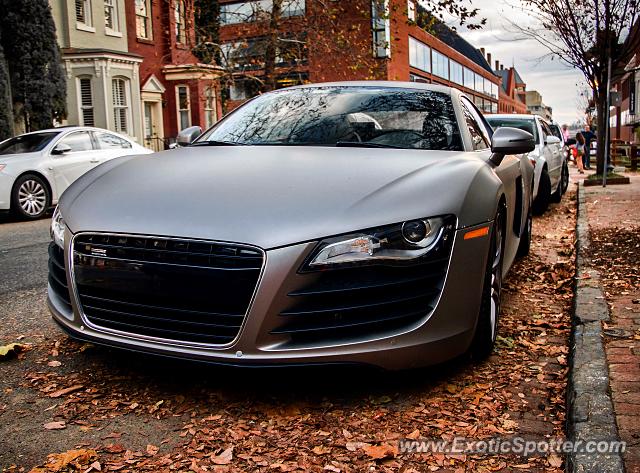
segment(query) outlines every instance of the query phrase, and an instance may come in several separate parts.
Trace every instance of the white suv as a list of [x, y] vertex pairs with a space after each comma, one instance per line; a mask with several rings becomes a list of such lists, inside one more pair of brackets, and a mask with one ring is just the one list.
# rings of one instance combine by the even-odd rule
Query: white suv
[[534, 196], [533, 210], [537, 215], [545, 212], [550, 202], [559, 202], [566, 191], [569, 183], [569, 173], [567, 159], [563, 152], [563, 143], [561, 139], [554, 135], [548, 122], [538, 116], [532, 115], [500, 114], [485, 116], [490, 125], [495, 129], [501, 127], [512, 127], [522, 129], [532, 134], [536, 142], [536, 148], [529, 154], [529, 158], [534, 165], [533, 198]]
[[39, 218], [53, 205], [57, 203], [59, 197], [69, 185], [83, 174], [103, 162], [120, 156], [153, 153], [124, 136], [103, 129], [87, 127], [62, 127], [24, 134], [0, 142], [0, 211], [10, 210], [17, 216], [29, 219]]

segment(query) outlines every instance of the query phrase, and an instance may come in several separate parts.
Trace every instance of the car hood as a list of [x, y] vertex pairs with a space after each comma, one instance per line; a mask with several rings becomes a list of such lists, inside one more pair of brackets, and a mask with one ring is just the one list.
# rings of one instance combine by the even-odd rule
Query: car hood
[[[97, 168], [74, 183], [62, 197], [60, 207], [71, 232], [90, 231], [187, 237], [252, 244], [267, 249], [411, 219], [452, 213], [459, 216], [467, 191], [479, 168], [487, 165], [472, 153], [384, 149], [301, 147], [193, 147], [111, 161]], [[475, 224], [476, 216], [459, 219], [459, 226]]]

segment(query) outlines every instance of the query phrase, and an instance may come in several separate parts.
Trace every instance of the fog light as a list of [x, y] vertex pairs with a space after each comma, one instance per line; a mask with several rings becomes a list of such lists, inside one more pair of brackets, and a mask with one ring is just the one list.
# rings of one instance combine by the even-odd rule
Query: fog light
[[431, 227], [428, 221], [420, 220], [415, 220], [413, 221], [405, 222], [402, 227], [402, 234], [405, 240], [413, 244], [417, 244], [421, 242], [429, 235], [431, 231]]

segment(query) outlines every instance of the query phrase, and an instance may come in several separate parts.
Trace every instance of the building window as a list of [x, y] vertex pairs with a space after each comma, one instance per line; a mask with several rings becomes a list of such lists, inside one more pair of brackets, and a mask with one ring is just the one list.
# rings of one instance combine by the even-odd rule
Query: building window
[[208, 87], [205, 91], [205, 101], [204, 105], [205, 119], [205, 124], [206, 128], [210, 127], [217, 122], [217, 115], [216, 110], [217, 100], [215, 91], [214, 87]]
[[114, 131], [129, 135], [130, 125], [130, 109], [129, 104], [130, 100], [129, 81], [123, 78], [114, 78], [112, 81], [112, 99], [114, 114]]
[[[220, 21], [221, 25], [227, 25], [258, 21], [264, 19], [268, 19], [273, 10], [273, 0], [256, 0], [254, 1], [248, 1], [224, 4], [220, 6]], [[306, 12], [306, 0], [283, 0], [281, 7], [281, 17], [286, 18], [298, 16], [304, 16]]]
[[82, 77], [78, 79], [79, 105], [79, 110], [80, 126], [95, 126], [93, 100], [91, 78], [89, 77]]
[[450, 81], [455, 83], [459, 85], [463, 85], [463, 66], [455, 61], [450, 59]]
[[135, 0], [136, 26], [136, 37], [143, 39], [152, 39], [151, 9], [150, 0]]
[[186, 41], [186, 21], [185, 2], [182, 0], [176, 0], [174, 9], [175, 23], [175, 34], [176, 42], [183, 45]]
[[104, 0], [105, 26], [106, 29], [115, 32], [119, 32], [119, 26], [117, 6], [117, 0]]
[[77, 23], [88, 27], [92, 27], [92, 17], [91, 0], [76, 0], [75, 5], [76, 19]]
[[409, 36], [409, 62], [411, 66], [426, 72], [431, 72], [431, 49], [423, 43]]
[[371, 0], [372, 18], [373, 50], [375, 58], [388, 58], [391, 56], [390, 41], [390, 24], [388, 4], [388, 0]]
[[182, 131], [182, 130], [191, 126], [191, 114], [190, 105], [189, 88], [186, 86], [176, 86], [176, 96], [178, 119], [178, 131]]
[[463, 83], [464, 87], [465, 87], [472, 90], [474, 89], [474, 84], [475, 76], [474, 72], [469, 69], [465, 67], [464, 69], [463, 67]]
[[481, 93], [484, 93], [484, 78], [477, 74], [473, 74], [475, 75], [475, 79], [474, 90]]
[[431, 83], [429, 79], [413, 74], [410, 74], [410, 82], [425, 83]]
[[433, 74], [444, 79], [449, 80], [449, 59], [444, 55], [434, 50], [433, 51]]

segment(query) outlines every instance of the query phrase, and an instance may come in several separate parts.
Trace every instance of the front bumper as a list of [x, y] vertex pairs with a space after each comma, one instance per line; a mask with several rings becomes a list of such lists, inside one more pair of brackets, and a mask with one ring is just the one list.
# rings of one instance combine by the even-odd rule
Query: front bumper
[[[443, 290], [433, 310], [418, 321], [392, 331], [338, 342], [321, 341], [293, 347], [286, 342], [286, 336], [272, 334], [270, 330], [288, 303], [287, 294], [301, 286], [305, 277], [296, 272], [307, 256], [315, 247], [315, 243], [306, 243], [267, 251], [265, 265], [254, 298], [238, 336], [231, 344], [224, 346], [200, 346], [147, 339], [108, 332], [89, 324], [79, 308], [77, 294], [70, 290], [71, 310], [49, 285], [48, 304], [55, 321], [69, 334], [85, 341], [153, 354], [232, 365], [255, 366], [349, 363], [374, 365], [386, 369], [401, 369], [431, 365], [451, 359], [467, 351], [472, 339], [479, 310], [489, 244], [488, 237], [464, 240], [464, 233], [474, 228], [456, 231]], [[69, 268], [70, 243], [65, 250], [65, 266]], [[68, 288], [73, 288], [72, 276], [66, 270]], [[70, 242], [72, 236], [69, 232], [65, 241]]]

